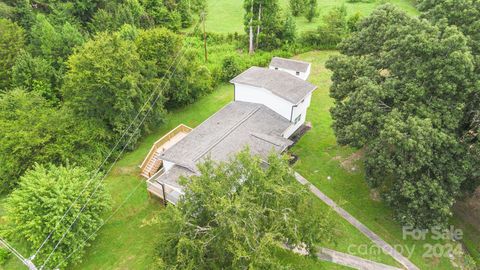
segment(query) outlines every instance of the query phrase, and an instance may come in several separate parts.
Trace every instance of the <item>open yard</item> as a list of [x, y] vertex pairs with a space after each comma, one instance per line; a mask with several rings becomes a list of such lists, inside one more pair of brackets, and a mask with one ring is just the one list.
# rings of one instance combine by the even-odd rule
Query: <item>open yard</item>
[[[308, 119], [313, 125], [313, 129], [305, 135], [291, 151], [301, 158], [294, 167], [324, 192], [388, 242], [404, 249], [404, 256], [407, 252], [404, 248], [415, 248], [411, 260], [423, 269], [453, 269], [448, 259], [434, 260], [421, 258], [424, 252], [423, 245], [429, 242], [403, 240], [401, 226], [392, 221], [392, 213], [384, 203], [374, 200], [364, 180], [361, 166], [358, 161], [351, 160], [351, 168], [356, 167], [355, 172], [347, 171], [340, 164], [356, 150], [338, 146], [330, 126], [331, 122], [328, 110], [333, 103], [328, 96], [329, 78], [330, 74], [324, 67], [324, 63], [335, 51], [321, 51], [302, 54], [296, 58], [313, 62], [312, 82], [319, 86], [313, 97]], [[154, 261], [155, 245], [162, 237], [156, 232], [156, 220], [161, 219], [162, 206], [156, 201], [148, 198], [143, 183], [135, 193], [101, 231], [98, 238], [88, 250], [84, 262], [74, 269], [149, 269]], [[154, 141], [181, 123], [194, 127], [227, 103], [232, 100], [233, 87], [223, 84], [211, 94], [204, 97], [194, 104], [169, 114], [164, 125], [143, 141], [138, 149], [128, 154], [118, 162], [114, 170], [107, 179], [107, 185], [115, 201], [114, 211], [141, 180], [138, 167]], [[398, 266], [392, 258], [381, 253], [371, 252], [364, 252], [364, 248], [375, 250], [373, 244], [352, 226], [332, 212], [337, 223], [335, 230], [337, 241], [327, 246], [331, 248], [388, 264]], [[342, 268], [314, 260], [297, 256], [280, 250], [279, 255], [285, 262], [294, 264], [303, 269], [318, 269], [324, 266], [328, 269], [342, 269]], [[319, 200], [317, 206], [320, 211], [328, 211], [328, 207]], [[329, 175], [332, 180], [326, 180]]]
[[[290, 151], [300, 156], [295, 168], [321, 190], [390, 244], [398, 248], [404, 255], [408, 255], [407, 248], [414, 251], [410, 259], [422, 269], [454, 269], [448, 258], [438, 259], [423, 258], [425, 244], [432, 244], [433, 242], [402, 239], [402, 230], [400, 225], [393, 221], [391, 210], [370, 191], [365, 183], [361, 163], [361, 154], [350, 148], [337, 146], [331, 126], [331, 120], [329, 112], [332, 102], [328, 95], [330, 83], [330, 72], [324, 68], [325, 61], [337, 51], [315, 51], [296, 56], [302, 60], [312, 62], [313, 66], [311, 81], [319, 87], [313, 96], [307, 120], [314, 126]], [[105, 182], [113, 198], [114, 203], [112, 211], [122, 206], [120, 211], [101, 229], [97, 238], [87, 250], [83, 263], [73, 269], [150, 269], [155, 259], [155, 246], [162, 238], [156, 229], [157, 220], [162, 218], [162, 206], [158, 201], [148, 198], [145, 185], [140, 176], [138, 166], [143, 160], [154, 141], [181, 123], [194, 127], [233, 99], [233, 87], [229, 85], [221, 85], [212, 93], [202, 98], [192, 105], [169, 113], [164, 124], [152, 134], [146, 137], [136, 150], [125, 155], [115, 166]], [[336, 242], [325, 246], [330, 248], [387, 264], [399, 266], [391, 257], [377, 251], [373, 243], [335, 213], [331, 213], [338, 224], [335, 226]], [[278, 251], [279, 256], [285, 263], [295, 265], [302, 269], [345, 269], [339, 266], [307, 258], [303, 258], [285, 251]], [[13, 259], [6, 264], [6, 269], [18, 269], [19, 265]], [[318, 211], [329, 211], [327, 206], [318, 199]], [[132, 191], [131, 197], [123, 204]]]
[[[207, 20], [207, 31], [211, 32], [226, 33], [231, 33], [235, 32], [242, 33], [244, 32], [243, 21], [244, 12], [243, 5], [243, 0], [208, 0], [209, 6]], [[366, 3], [362, 2], [358, 3], [349, 3], [345, 0], [338, 0], [334, 1], [330, 0], [318, 0], [318, 9], [320, 16], [310, 23], [306, 18], [301, 16], [296, 18], [296, 24], [299, 31], [315, 30], [321, 21], [321, 17], [324, 15], [333, 7], [345, 4], [348, 14], [350, 15], [358, 12], [363, 15], [367, 15], [379, 5], [382, 1], [371, 1], [371, 3]], [[415, 9], [413, 0], [390, 0], [382, 2], [388, 2], [397, 5], [411, 14], [418, 14], [418, 11]], [[289, 10], [289, 0], [280, 0], [281, 7], [284, 13]]]
[[[88, 250], [83, 263], [73, 269], [151, 269], [155, 256], [155, 244], [163, 238], [156, 230], [156, 220], [162, 218], [162, 205], [156, 200], [147, 198], [146, 187], [143, 183], [134, 193], [132, 197], [123, 205], [122, 209], [101, 230], [98, 237]], [[220, 108], [232, 100], [233, 96], [233, 87], [229, 85], [222, 85], [211, 94], [204, 97], [192, 105], [169, 114], [165, 123], [160, 128], [141, 143], [138, 149], [128, 154], [118, 162], [106, 181], [109, 190], [114, 199], [113, 212], [124, 200], [138, 185], [142, 180], [138, 166], [148, 152], [154, 141], [181, 123], [194, 127], [200, 123]], [[350, 244], [374, 247], [370, 240], [356, 231], [356, 229], [338, 216], [332, 212], [337, 223], [335, 230], [337, 238], [336, 243], [331, 243], [328, 247], [340, 251], [347, 252]], [[301, 269], [345, 269], [343, 267], [295, 255], [289, 252], [279, 250], [278, 253], [284, 263], [297, 265]], [[364, 254], [352, 252], [356, 255], [388, 264], [398, 266], [392, 258], [384, 254]], [[328, 207], [318, 200], [318, 211], [329, 211]]]

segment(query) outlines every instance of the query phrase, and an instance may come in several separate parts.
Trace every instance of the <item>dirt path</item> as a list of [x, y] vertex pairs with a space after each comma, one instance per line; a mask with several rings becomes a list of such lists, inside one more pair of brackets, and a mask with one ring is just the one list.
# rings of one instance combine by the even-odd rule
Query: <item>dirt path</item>
[[390, 245], [382, 239], [376, 234], [338, 205], [301, 175], [295, 172], [296, 180], [303, 185], [308, 185], [311, 192], [328, 205], [336, 212], [354, 226], [361, 232], [370, 239], [378, 246], [387, 254], [391, 256], [408, 270], [419, 270], [419, 268], [412, 263], [409, 259], [405, 257], [396, 250]]

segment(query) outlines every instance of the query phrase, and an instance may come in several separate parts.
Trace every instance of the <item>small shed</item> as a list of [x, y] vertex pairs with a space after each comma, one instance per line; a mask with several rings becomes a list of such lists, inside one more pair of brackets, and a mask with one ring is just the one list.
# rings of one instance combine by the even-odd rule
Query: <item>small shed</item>
[[311, 64], [306, 62], [295, 60], [287, 59], [279, 57], [274, 57], [271, 61], [269, 67], [271, 69], [284, 71], [296, 76], [304, 80], [308, 79], [309, 76], [311, 71]]

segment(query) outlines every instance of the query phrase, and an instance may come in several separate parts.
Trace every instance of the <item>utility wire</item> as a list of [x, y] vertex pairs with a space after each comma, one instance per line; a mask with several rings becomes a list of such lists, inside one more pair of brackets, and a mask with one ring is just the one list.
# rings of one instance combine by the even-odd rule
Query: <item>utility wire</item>
[[[107, 175], [111, 170], [127, 147], [130, 143], [134, 133], [139, 129], [151, 111], [153, 107], [161, 96], [162, 91], [159, 91], [155, 99], [152, 104], [147, 110], [139, 125], [137, 126], [118, 156], [116, 158], [100, 181], [99, 182], [81, 209], [74, 220], [70, 225], [57, 243], [54, 248], [40, 268], [42, 270], [51, 257], [63, 240], [68, 232], [69, 232], [94, 195], [98, 190], [98, 189], [103, 182]], [[187, 43], [184, 43], [181, 49], [182, 53], [177, 54], [177, 59], [179, 55], [183, 56], [186, 51], [185, 44]], [[178, 66], [179, 65], [175, 65], [173, 72], [170, 73], [168, 80], [174, 75]], [[151, 96], [152, 98], [158, 88], [153, 91]], [[201, 21], [199, 21], [193, 29], [197, 27]], [[162, 83], [163, 81], [167, 74], [166, 73], [162, 79]], [[78, 195], [77, 199], [80, 197]], [[38, 251], [35, 253], [38, 254]]]
[[[91, 183], [95, 180], [95, 176], [98, 175], [101, 169], [106, 163], [124, 138], [127, 133], [138, 118], [156, 92], [160, 88], [156, 87], [136, 115], [129, 125], [124, 131], [122, 135], [115, 145], [111, 150], [107, 156], [100, 165], [95, 171], [91, 178], [83, 188], [79, 194], [68, 208], [61, 218], [57, 223], [54, 228], [45, 239], [35, 253], [31, 257], [33, 261], [40, 251], [52, 236], [54, 232], [58, 229], [58, 227], [62, 222], [75, 204]], [[162, 78], [159, 83], [158, 86], [162, 84], [165, 78], [170, 70], [180, 57], [182, 50], [182, 57], [183, 55], [186, 43], [184, 43], [181, 48], [180, 51], [172, 62]], [[150, 109], [155, 105], [156, 101], [151, 105]], [[122, 154], [126, 147], [124, 147], [119, 156]], [[132, 138], [135, 132], [130, 136], [130, 140]], [[129, 142], [125, 145], [128, 146]], [[117, 159], [116, 158], [115, 163]]]
[[27, 259], [19, 252], [14, 248], [5, 240], [2, 238], [0, 238], [0, 244], [1, 244], [6, 248], [13, 254], [26, 266], [31, 270], [37, 270], [37, 268], [33, 263], [31, 260]]

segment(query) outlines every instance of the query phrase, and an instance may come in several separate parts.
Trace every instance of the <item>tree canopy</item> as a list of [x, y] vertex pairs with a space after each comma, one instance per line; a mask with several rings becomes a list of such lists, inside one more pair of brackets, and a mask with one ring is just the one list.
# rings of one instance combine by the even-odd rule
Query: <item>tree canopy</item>
[[450, 216], [450, 208], [459, 192], [460, 186], [466, 179], [466, 151], [459, 139], [470, 96], [473, 91], [474, 59], [466, 37], [455, 27], [443, 25], [433, 25], [427, 21], [410, 17], [391, 5], [383, 5], [358, 25], [359, 29], [339, 45], [342, 54], [328, 61], [327, 67], [334, 71], [331, 95], [335, 100], [335, 105], [331, 110], [334, 121], [333, 127], [339, 143], [366, 149], [366, 169], [368, 182], [383, 191], [386, 198], [395, 208], [397, 218], [404, 224], [425, 227], [445, 224]]
[[287, 244], [292, 246], [305, 244], [307, 249], [313, 253], [319, 243], [331, 240], [331, 221], [328, 214], [320, 212], [313, 207], [314, 198], [305, 187], [298, 184], [286, 159], [273, 154], [268, 157], [268, 165], [257, 156], [251, 157], [249, 150], [245, 150], [228, 162], [218, 163], [207, 161], [199, 166], [201, 174], [183, 180], [186, 186], [184, 197], [176, 207], [168, 207], [162, 218], [162, 237], [158, 250], [160, 257], [160, 265], [168, 269], [217, 269], [221, 268], [236, 269], [256, 268], [265, 269], [283, 269], [287, 267], [280, 263], [274, 255], [275, 251]]
[[0, 37], [1, 35], [0, 44], [0, 90], [5, 88], [9, 86], [10, 82], [11, 70], [15, 62], [16, 55], [25, 47], [25, 33], [23, 29], [17, 24], [9, 20], [0, 18]]
[[85, 122], [72, 116], [68, 110], [58, 110], [38, 93], [30, 93], [17, 89], [0, 95], [0, 140], [0, 172], [1, 192], [9, 191], [16, 186], [19, 177], [36, 163], [48, 163], [63, 164], [69, 162], [82, 164], [86, 167], [98, 166], [102, 157], [106, 153], [106, 148], [100, 141], [106, 136], [102, 129], [98, 128], [95, 121]]
[[[156, 88], [147, 89], [147, 79], [142, 75], [143, 66], [135, 44], [131, 41], [125, 40], [118, 34], [111, 35], [102, 33], [86, 43], [75, 53], [69, 59], [67, 64], [69, 69], [66, 75], [62, 92], [65, 101], [65, 105], [81, 118], [99, 120], [110, 134], [109, 143], [119, 138], [125, 132], [134, 138], [130, 141], [134, 144], [140, 136], [141, 132], [148, 128], [153, 123], [158, 123], [160, 115], [163, 111], [161, 99], [159, 105], [154, 107], [151, 114], [137, 131], [133, 128], [127, 129], [135, 118], [138, 112], [145, 113], [152, 105], [154, 98], [147, 102], [149, 95]], [[138, 118], [133, 127], [141, 124], [142, 118]]]
[[[31, 252], [36, 251], [41, 245], [46, 237], [52, 232], [52, 236], [39, 252], [34, 262], [39, 266], [43, 264], [71, 224], [76, 219], [75, 224], [68, 232], [46, 265], [47, 269], [53, 269], [57, 266], [64, 268], [79, 261], [83, 254], [85, 248], [95, 237], [96, 230], [103, 223], [102, 215], [109, 207], [109, 197], [101, 184], [97, 187], [99, 177], [92, 175], [86, 168], [68, 166], [64, 167], [36, 165], [33, 169], [27, 172], [21, 179], [19, 188], [12, 192], [6, 201], [7, 221], [6, 227], [3, 231], [9, 239], [14, 239], [27, 244]], [[73, 203], [71, 209], [62, 221], [62, 216]], [[79, 216], [82, 206], [89, 201], [83, 211]], [[90, 185], [86, 186], [86, 183], [95, 177]], [[72, 256], [66, 258], [73, 252]]]

